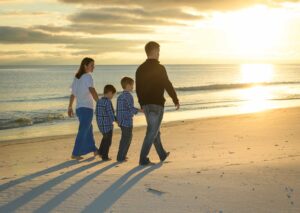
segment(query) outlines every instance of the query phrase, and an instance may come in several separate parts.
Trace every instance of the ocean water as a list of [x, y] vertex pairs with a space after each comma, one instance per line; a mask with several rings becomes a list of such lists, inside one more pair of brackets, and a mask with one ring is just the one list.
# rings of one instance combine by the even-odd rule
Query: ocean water
[[[177, 91], [181, 106], [180, 111], [175, 111], [170, 98], [166, 95], [165, 121], [177, 120], [254, 112], [274, 108], [300, 106], [300, 65], [295, 64], [283, 65], [261, 64], [246, 64], [226, 65], [219, 64], [215, 65], [166, 65], [169, 77]], [[0, 141], [15, 139], [54, 135], [68, 134], [76, 132], [78, 124], [76, 118], [68, 118], [66, 112], [70, 90], [70, 86], [78, 66], [0, 66]], [[93, 75], [96, 89], [100, 95], [105, 84], [112, 84], [121, 92], [120, 79], [124, 76], [134, 77], [137, 65], [96, 65]], [[145, 120], [141, 114], [135, 118], [135, 125], [145, 125]], [[116, 97], [112, 103], [116, 104]]]

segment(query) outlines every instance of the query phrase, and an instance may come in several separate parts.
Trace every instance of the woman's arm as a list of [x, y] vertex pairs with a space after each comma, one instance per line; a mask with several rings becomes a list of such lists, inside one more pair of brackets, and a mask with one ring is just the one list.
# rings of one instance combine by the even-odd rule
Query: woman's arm
[[97, 93], [95, 89], [96, 88], [90, 87], [89, 86], [89, 90], [92, 96], [95, 101], [96, 102], [97, 102], [99, 98]]
[[69, 100], [68, 115], [69, 117], [73, 117], [74, 115], [73, 108], [72, 107], [75, 97], [72, 93]]

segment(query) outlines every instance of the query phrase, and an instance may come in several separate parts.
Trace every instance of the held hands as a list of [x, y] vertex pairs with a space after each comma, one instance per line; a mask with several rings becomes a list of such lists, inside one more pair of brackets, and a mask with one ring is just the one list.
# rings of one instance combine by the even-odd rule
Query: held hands
[[74, 113], [72, 107], [69, 107], [68, 110], [68, 115], [69, 117], [73, 117], [74, 115]]
[[137, 110], [139, 111], [137, 112], [144, 113], [144, 111], [142, 108]]

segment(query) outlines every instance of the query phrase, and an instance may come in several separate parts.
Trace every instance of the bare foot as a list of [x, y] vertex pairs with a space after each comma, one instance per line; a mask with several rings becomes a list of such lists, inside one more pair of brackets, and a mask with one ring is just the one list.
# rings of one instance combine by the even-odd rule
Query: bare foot
[[72, 155], [71, 158], [71, 159], [78, 160], [82, 160], [84, 158], [80, 156], [76, 156]]

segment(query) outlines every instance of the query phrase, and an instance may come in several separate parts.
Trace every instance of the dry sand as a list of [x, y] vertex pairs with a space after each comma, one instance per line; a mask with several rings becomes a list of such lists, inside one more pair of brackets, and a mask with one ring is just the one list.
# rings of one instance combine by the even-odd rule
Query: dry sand
[[[99, 158], [93, 159], [92, 154], [85, 156], [85, 160], [78, 162], [69, 160], [74, 141], [74, 136], [49, 137], [5, 142], [0, 143], [0, 212], [100, 212], [220, 212], [224, 213], [229, 212], [300, 212], [300, 108], [295, 108], [268, 111], [253, 114], [197, 120], [181, 121], [164, 124], [162, 128], [162, 138], [165, 148], [172, 153], [167, 162], [149, 167], [143, 167], [137, 166], [140, 148], [145, 132], [145, 128], [134, 128], [134, 136], [127, 163], [119, 164], [114, 161], [102, 162]], [[120, 136], [116, 131], [110, 155], [115, 159]], [[150, 158], [158, 163], [158, 158], [152, 146]], [[97, 146], [101, 135], [96, 134]]]

